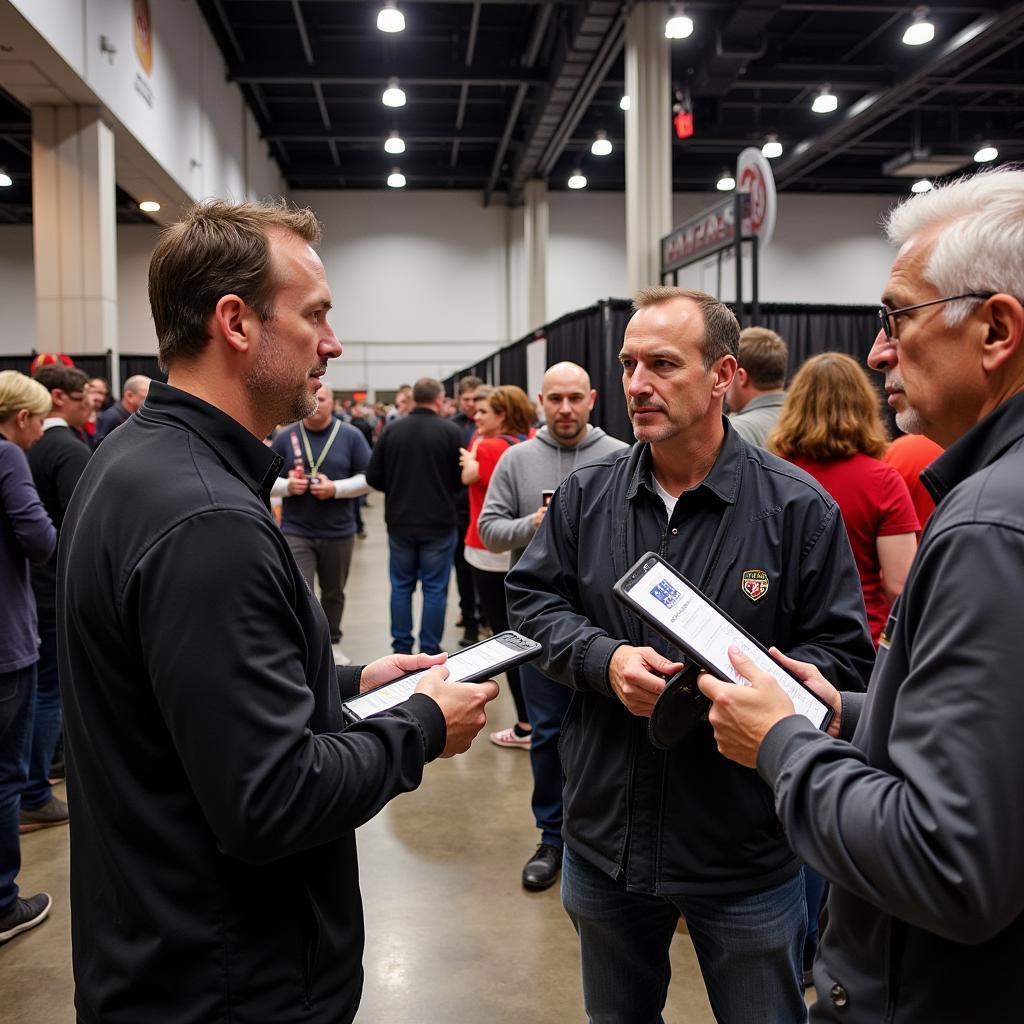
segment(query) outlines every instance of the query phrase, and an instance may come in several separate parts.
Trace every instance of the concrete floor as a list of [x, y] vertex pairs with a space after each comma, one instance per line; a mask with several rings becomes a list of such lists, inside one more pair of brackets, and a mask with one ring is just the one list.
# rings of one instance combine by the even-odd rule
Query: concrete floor
[[[538, 841], [529, 808], [531, 779], [527, 754], [490, 745], [484, 732], [466, 755], [429, 765], [420, 790], [398, 798], [359, 832], [361, 882], [366, 914], [365, 989], [358, 1020], [364, 1024], [463, 1024], [517, 1022], [564, 1024], [583, 1020], [576, 937], [560, 905], [557, 888], [531, 895], [521, 888], [519, 871]], [[23, 868], [18, 884], [27, 895], [45, 888], [54, 898], [49, 921], [0, 948], [0, 1019], [6, 1024], [67, 1024], [74, 1021], [68, 890], [68, 829], [54, 828], [22, 836]], [[369, 539], [358, 542], [347, 592], [344, 647], [355, 663], [368, 661], [389, 652], [387, 556], [381, 497], [375, 496], [366, 517]], [[674, 1024], [704, 1024], [713, 1020], [689, 939], [681, 927], [672, 948], [673, 977], [665, 1018]], [[504, 691], [493, 704], [487, 731], [512, 724], [512, 700]], [[447, 649], [455, 649], [457, 601], [452, 599], [445, 636]]]

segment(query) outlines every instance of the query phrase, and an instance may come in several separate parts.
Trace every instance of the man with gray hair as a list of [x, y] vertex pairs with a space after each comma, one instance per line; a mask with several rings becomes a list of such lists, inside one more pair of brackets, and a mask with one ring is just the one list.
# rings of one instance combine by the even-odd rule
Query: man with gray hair
[[121, 401], [113, 404], [98, 416], [97, 421], [94, 446], [98, 446], [108, 434], [123, 423], [144, 404], [150, 387], [151, 379], [144, 375], [133, 375], [126, 379], [123, 386]]
[[648, 719], [670, 676], [682, 670], [679, 652], [615, 600], [612, 585], [647, 551], [657, 551], [762, 643], [775, 643], [833, 672], [848, 689], [861, 687], [873, 659], [858, 575], [837, 505], [807, 474], [741, 439], [722, 414], [723, 400], [735, 373], [739, 326], [730, 310], [711, 295], [659, 286], [640, 292], [620, 350], [624, 392], [637, 443], [629, 452], [578, 468], [559, 486], [534, 538], [506, 580], [511, 623], [543, 644], [542, 672], [575, 691], [561, 731], [564, 790], [562, 900], [580, 937], [585, 1007], [591, 1020], [618, 1024], [659, 1022], [668, 991], [670, 943], [684, 913], [716, 1018], [727, 1024], [800, 1024], [807, 1016], [800, 981], [806, 914], [801, 864], [786, 844], [764, 783], [716, 753], [710, 727], [702, 722], [668, 749], [651, 742]]
[[754, 769], [772, 789], [781, 820], [795, 852], [832, 883], [828, 922], [814, 967], [815, 1022], [907, 1021], [934, 1024], [1021, 1019], [1017, 984], [1024, 951], [1024, 758], [1020, 724], [1024, 589], [1024, 171], [1004, 168], [941, 186], [901, 204], [888, 216], [888, 237], [899, 249], [879, 309], [880, 327], [867, 361], [881, 374], [900, 429], [923, 434], [946, 449], [921, 475], [937, 504], [882, 638], [867, 694], [838, 693], [814, 667], [784, 658], [784, 663], [829, 701], [836, 712], [828, 736], [804, 727], [779, 688], [738, 654], [732, 662], [754, 685], [734, 688], [702, 676], [701, 689], [716, 702], [710, 716], [721, 752]]
[[785, 342], [776, 332], [764, 327], [752, 326], [740, 332], [737, 370], [726, 396], [732, 426], [746, 440], [763, 447], [769, 434], [777, 422], [785, 397], [784, 386], [788, 360], [788, 348]]

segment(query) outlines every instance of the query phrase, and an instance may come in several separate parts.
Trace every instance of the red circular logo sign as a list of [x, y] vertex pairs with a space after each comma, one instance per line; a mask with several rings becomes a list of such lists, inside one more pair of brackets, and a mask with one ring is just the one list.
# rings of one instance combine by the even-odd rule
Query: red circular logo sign
[[751, 233], [758, 233], [763, 223], [767, 206], [767, 190], [765, 180], [759, 167], [749, 166], [742, 171], [739, 183], [739, 190], [749, 192], [749, 216]]

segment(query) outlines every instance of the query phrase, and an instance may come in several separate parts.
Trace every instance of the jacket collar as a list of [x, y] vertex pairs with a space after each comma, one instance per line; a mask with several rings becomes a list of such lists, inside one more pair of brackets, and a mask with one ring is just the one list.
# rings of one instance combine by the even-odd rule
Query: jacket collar
[[[739, 485], [740, 471], [744, 457], [743, 442], [740, 436], [730, 425], [727, 417], [723, 416], [725, 437], [714, 464], [705, 479], [691, 490], [695, 492], [703, 489], [714, 495], [724, 504], [735, 504]], [[650, 447], [647, 443], [636, 445], [638, 451], [634, 460], [634, 469], [626, 495], [627, 499], [634, 499], [641, 485], [654, 494]]]
[[217, 453], [220, 459], [245, 483], [267, 503], [271, 488], [285, 461], [232, 417], [194, 395], [161, 382], [153, 381], [145, 403], [136, 414], [143, 420], [173, 424], [197, 436]]
[[765, 408], [780, 408], [784, 403], [786, 396], [785, 391], [780, 391], [757, 396], [749, 401], [742, 410], [738, 411], [735, 415], [740, 415], [748, 411]]
[[980, 421], [953, 444], [926, 469], [921, 473], [920, 478], [937, 503], [957, 485], [971, 475], [994, 462], [1010, 447], [1024, 438], [1024, 393], [1020, 393], [1002, 404]]

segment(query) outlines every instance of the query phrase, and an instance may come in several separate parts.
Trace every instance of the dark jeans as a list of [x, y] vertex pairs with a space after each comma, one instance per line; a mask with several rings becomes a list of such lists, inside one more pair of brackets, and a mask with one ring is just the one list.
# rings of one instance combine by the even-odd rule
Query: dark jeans
[[562, 901], [580, 937], [585, 1009], [591, 1024], [661, 1024], [670, 978], [669, 949], [681, 911], [685, 917], [715, 1017], [719, 1024], [804, 1024], [808, 1018], [801, 985], [801, 959], [806, 920], [802, 872], [778, 886], [758, 892], [736, 895], [662, 897], [626, 891], [624, 882], [613, 880], [566, 847], [562, 873]]
[[31, 722], [34, 708], [37, 668], [33, 665], [16, 671], [0, 674], [0, 914], [6, 913], [13, 905], [19, 893], [15, 880], [20, 869], [19, 815], [21, 795], [27, 777]]
[[312, 591], [314, 587], [314, 575], [319, 578], [322, 606], [328, 621], [332, 643], [340, 642], [342, 634], [341, 623], [345, 602], [345, 587], [349, 573], [355, 540], [354, 536], [330, 539], [315, 539], [285, 533], [285, 538], [303, 575]]
[[573, 694], [570, 689], [549, 679], [532, 665], [526, 664], [519, 668], [521, 686], [530, 723], [532, 727], [530, 757], [533, 780], [532, 808], [542, 842], [558, 847], [562, 846], [561, 832], [563, 816], [562, 794], [564, 779], [558, 748], [561, 725]]
[[[504, 584], [506, 573], [485, 571], [472, 567], [474, 581], [481, 608], [489, 626], [495, 634], [510, 629], [509, 625]], [[529, 722], [528, 710], [523, 696], [519, 668], [510, 668], [505, 673], [510, 691], [514, 700], [518, 722]]]
[[49, 801], [52, 793], [48, 778], [62, 726], [62, 718], [58, 677], [56, 620], [40, 617], [39, 630], [41, 640], [40, 659], [37, 665], [36, 697], [29, 744], [27, 780], [21, 796], [21, 807], [27, 810], [37, 809]]
[[422, 653], [440, 653], [447, 599], [447, 592], [457, 535], [454, 529], [448, 534], [441, 535], [389, 534], [389, 572], [391, 591], [390, 604], [392, 647], [396, 653], [411, 653], [413, 645], [412, 596], [419, 581], [422, 587], [423, 599], [419, 649]]

